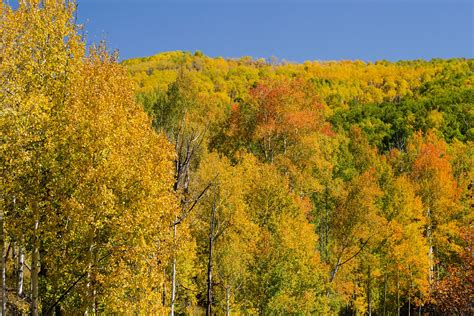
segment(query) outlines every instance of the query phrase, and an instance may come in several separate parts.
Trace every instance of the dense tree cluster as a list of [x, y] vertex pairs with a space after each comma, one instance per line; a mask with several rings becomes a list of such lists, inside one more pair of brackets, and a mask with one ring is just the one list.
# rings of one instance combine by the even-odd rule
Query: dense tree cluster
[[1, 194], [0, 198], [1, 296], [2, 314], [194, 314], [325, 315], [437, 313], [467, 315], [474, 313], [472, 195], [474, 160], [474, 61], [465, 59], [366, 63], [358, 61], [288, 63], [262, 60], [210, 58], [201, 53], [173, 52], [118, 63], [116, 54], [108, 54], [103, 44], [87, 50], [74, 19], [75, 3], [53, 0], [26, 0], [15, 10], [0, 0], [0, 14]]
[[167, 282], [164, 272], [172, 252], [172, 236], [169, 225], [179, 205], [172, 190], [173, 176], [172, 168], [173, 150], [165, 137], [154, 132], [150, 125], [150, 120], [134, 99], [133, 86], [128, 74], [102, 46], [92, 49], [87, 56], [73, 20], [74, 5], [52, 0], [48, 1], [24, 1], [16, 11], [1, 2], [0, 31], [0, 71], [1, 75], [0, 102], [2, 107], [1, 188], [2, 290], [3, 314], [47, 314], [61, 310], [68, 314], [80, 312], [87, 313], [137, 311], [157, 314], [164, 309], [159, 302], [163, 294], [156, 289]]
[[191, 313], [211, 305], [218, 313], [251, 312], [266, 314], [386, 314], [429, 312], [468, 314], [473, 312], [472, 297], [472, 209], [474, 98], [473, 61], [466, 59], [364, 63], [359, 61], [287, 63], [273, 63], [247, 57], [239, 59], [208, 58], [200, 53], [171, 52], [145, 58], [123, 61], [138, 85], [138, 100], [152, 117], [156, 130], [169, 130], [170, 124], [181, 131], [188, 129], [201, 131], [200, 150], [194, 153], [189, 173], [191, 190], [196, 195], [211, 182], [211, 187], [190, 216], [190, 233], [197, 246], [193, 259], [195, 275], [177, 274], [178, 284], [195, 284], [191, 291], [183, 287], [181, 297], [197, 297], [194, 304], [178, 298], [179, 310]]

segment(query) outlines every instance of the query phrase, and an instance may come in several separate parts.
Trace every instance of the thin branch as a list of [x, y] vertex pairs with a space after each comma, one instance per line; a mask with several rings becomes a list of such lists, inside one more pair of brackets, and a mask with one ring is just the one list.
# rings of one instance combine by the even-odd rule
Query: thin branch
[[347, 259], [345, 261], [341, 262], [343, 253], [345, 248], [346, 248], [346, 243], [343, 248], [344, 249], [342, 249], [335, 266], [331, 273], [330, 282], [332, 282], [335, 278], [337, 272], [340, 267], [350, 261], [358, 255], [366, 246], [370, 240], [374, 235], [371, 235], [362, 245], [356, 253], [355, 253]]
[[230, 223], [228, 224], [221, 226], [223, 227], [218, 227], [216, 232], [214, 236], [213, 235], [213, 240], [215, 240], [227, 230], [231, 225]]
[[219, 175], [216, 175], [214, 179], [209, 182], [208, 184], [198, 196], [194, 201], [190, 208], [181, 216], [174, 222], [170, 225], [170, 227], [174, 227], [176, 225], [180, 224], [190, 213], [204, 195], [209, 188], [210, 188], [213, 183], [215, 179]]
[[[46, 312], [45, 314], [50, 314], [48, 313], [52, 312], [53, 308], [61, 302], [74, 288], [86, 275], [87, 277], [88, 272], [86, 271], [77, 278], [67, 289], [49, 308]], [[110, 256], [113, 252], [114, 251], [110, 251], [109, 253], [105, 255], [96, 262], [98, 263]]]
[[341, 266], [346, 263], [348, 262], [357, 256], [365, 247], [368, 243], [372, 237], [373, 235], [369, 237], [362, 245], [356, 253], [338, 265]]
[[8, 258], [9, 253], [11, 248], [11, 243], [9, 243], [8, 246], [7, 250], [4, 256], [4, 260], [7, 260]]

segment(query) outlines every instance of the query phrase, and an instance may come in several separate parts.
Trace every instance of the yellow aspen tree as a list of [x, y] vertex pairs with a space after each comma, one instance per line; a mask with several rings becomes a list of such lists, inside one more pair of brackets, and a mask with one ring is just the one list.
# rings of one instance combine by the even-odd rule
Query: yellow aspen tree
[[250, 218], [259, 228], [256, 245], [252, 252], [253, 258], [249, 267], [250, 271], [245, 289], [250, 305], [261, 313], [274, 313], [278, 314], [297, 313], [307, 314], [324, 312], [324, 294], [325, 284], [324, 269], [319, 259], [315, 229], [308, 219], [311, 207], [309, 202], [290, 191], [289, 180], [281, 176], [274, 166], [256, 162], [254, 158], [245, 163], [251, 168], [249, 174], [250, 189], [246, 195]]
[[426, 224], [426, 235], [429, 245], [430, 275], [430, 284], [437, 278], [436, 273], [437, 260], [443, 258], [449, 258], [451, 252], [456, 252], [457, 248], [457, 244], [449, 241], [458, 234], [459, 230], [455, 220], [459, 215], [462, 210], [460, 202], [460, 190], [454, 176], [445, 142], [437, 137], [433, 132], [429, 132], [425, 137], [420, 133], [415, 134], [409, 142], [407, 149], [408, 159], [411, 163], [411, 171], [410, 176], [417, 185], [417, 193], [421, 198], [425, 208]]
[[69, 99], [69, 88], [76, 77], [77, 70], [80, 66], [84, 46], [76, 32], [76, 27], [72, 22], [74, 5], [56, 1], [21, 1], [18, 8], [14, 10], [1, 0], [0, 35], [1, 42], [0, 51], [0, 78], [1, 82], [0, 101], [2, 109], [1, 123], [4, 140], [2, 147], [2, 173], [4, 193], [2, 197], [3, 209], [9, 211], [6, 215], [6, 228], [11, 238], [23, 250], [32, 253], [28, 260], [31, 267], [30, 280], [31, 285], [30, 302], [30, 312], [37, 316], [41, 307], [40, 296], [40, 273], [42, 269], [40, 259], [40, 247], [44, 248], [44, 242], [50, 235], [56, 221], [47, 217], [54, 211], [58, 198], [54, 192], [57, 188], [52, 185], [57, 177], [57, 160], [55, 140], [59, 139], [62, 122], [62, 113]]
[[[76, 85], [74, 101], [66, 113], [69, 125], [66, 131], [64, 147], [69, 144], [64, 154], [75, 163], [70, 173], [74, 184], [71, 195], [65, 202], [64, 208], [70, 221], [72, 243], [79, 247], [86, 245], [87, 250], [82, 267], [86, 274], [78, 300], [79, 306], [90, 313], [105, 311], [156, 313], [163, 310], [161, 302], [161, 292], [154, 290], [165, 282], [162, 270], [170, 261], [171, 242], [168, 225], [177, 209], [176, 198], [172, 191], [173, 177], [172, 160], [174, 156], [172, 148], [164, 136], [156, 134], [151, 127], [151, 121], [134, 101], [132, 85], [125, 70], [117, 63], [114, 56], [107, 53], [102, 46], [91, 52], [83, 67], [81, 81]], [[77, 238], [83, 238], [78, 244]]]
[[[386, 244], [386, 268], [384, 282], [383, 310], [397, 312], [402, 306], [388, 303], [391, 302], [408, 303], [412, 306], [420, 306], [428, 302], [429, 294], [428, 274], [429, 270], [428, 243], [424, 232], [426, 221], [423, 205], [420, 197], [416, 195], [416, 187], [406, 175], [400, 175], [393, 180], [386, 189], [387, 200], [387, 217], [390, 234]], [[403, 296], [403, 302], [399, 298]]]
[[[195, 216], [196, 220], [192, 227], [197, 242], [200, 249], [207, 249], [199, 251], [199, 265], [206, 266], [212, 279], [206, 283], [211, 286], [209, 290], [211, 307], [219, 312], [228, 315], [233, 311], [238, 311], [240, 306], [244, 305], [244, 296], [240, 291], [248, 274], [248, 265], [251, 258], [250, 249], [255, 246], [255, 240], [258, 233], [258, 228], [250, 219], [247, 205], [245, 201], [245, 195], [248, 190], [249, 185], [246, 179], [246, 171], [243, 164], [231, 165], [227, 158], [221, 157], [216, 153], [205, 155], [196, 175], [196, 186], [201, 187], [212, 181], [212, 187], [199, 205]], [[209, 236], [209, 228], [213, 229], [213, 235]], [[212, 218], [213, 226], [209, 226]], [[212, 244], [212, 256], [210, 253]]]
[[168, 226], [176, 211], [176, 197], [172, 191], [173, 177], [172, 167], [173, 151], [165, 137], [156, 134], [151, 128], [151, 121], [134, 101], [133, 86], [126, 71], [102, 47], [92, 50], [87, 57], [73, 21], [74, 2], [46, 1], [22, 1], [18, 9], [13, 10], [2, 2], [0, 64], [2, 87], [0, 97], [2, 108], [1, 128], [6, 141], [2, 143], [2, 209], [7, 211], [5, 225], [9, 238], [31, 254], [26, 260], [31, 269], [29, 276], [30, 313], [34, 315], [56, 311], [86, 313], [117, 312], [160, 313], [166, 310], [160, 302], [161, 296], [155, 289], [164, 283], [163, 269], [170, 261], [171, 238]]

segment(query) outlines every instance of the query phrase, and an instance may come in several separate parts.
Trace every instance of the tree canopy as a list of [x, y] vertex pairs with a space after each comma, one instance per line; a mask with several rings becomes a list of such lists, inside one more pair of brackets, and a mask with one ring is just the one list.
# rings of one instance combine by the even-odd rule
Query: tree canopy
[[469, 59], [386, 62], [345, 61], [290, 63], [243, 57], [238, 59], [210, 58], [199, 52], [172, 52], [118, 62], [118, 54], [108, 52], [104, 42], [88, 48], [74, 19], [76, 7], [74, 1], [21, 0], [17, 9], [0, 0], [1, 193], [0, 197], [1, 295], [2, 315], [101, 314], [195, 314], [324, 315], [438, 313], [466, 315], [473, 314], [472, 205], [474, 114], [474, 61]]

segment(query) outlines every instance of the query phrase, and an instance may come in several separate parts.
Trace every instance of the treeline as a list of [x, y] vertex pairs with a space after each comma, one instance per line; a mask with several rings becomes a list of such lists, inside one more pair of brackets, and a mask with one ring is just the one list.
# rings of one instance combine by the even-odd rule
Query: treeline
[[233, 60], [206, 57], [200, 53], [174, 52], [117, 63], [117, 55], [107, 53], [103, 44], [86, 51], [80, 26], [74, 24], [74, 4], [53, 0], [23, 1], [16, 11], [0, 1], [1, 143], [2, 184], [0, 225], [3, 314], [212, 314], [391, 315], [417, 313], [471, 315], [474, 311], [473, 236], [472, 187], [474, 164], [473, 142], [474, 61], [462, 59], [400, 62], [308, 62], [297, 64], [244, 58]]

